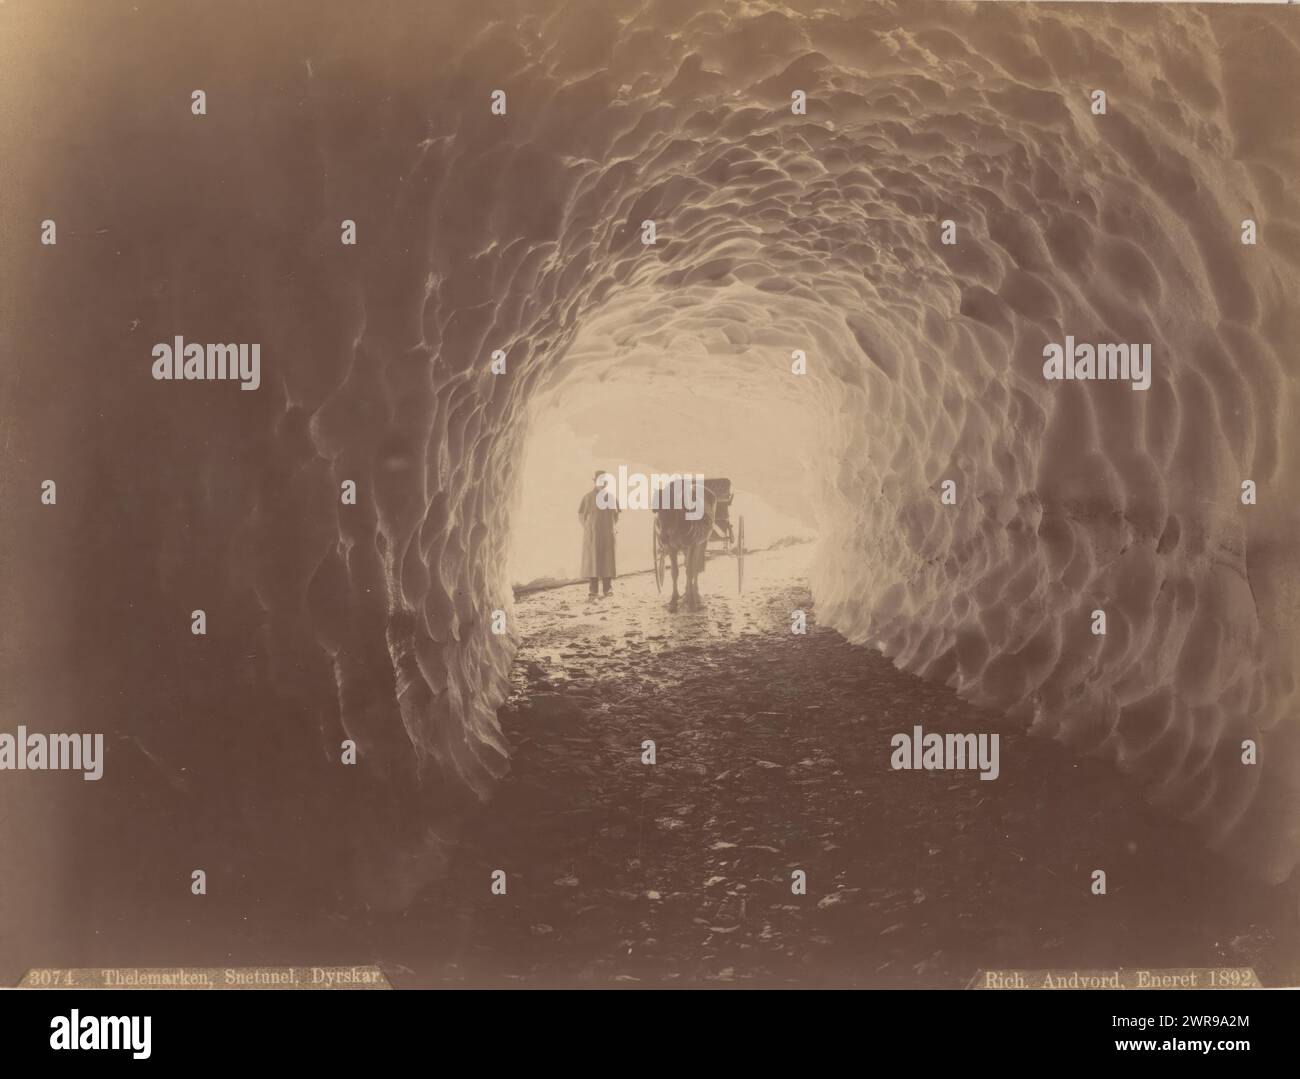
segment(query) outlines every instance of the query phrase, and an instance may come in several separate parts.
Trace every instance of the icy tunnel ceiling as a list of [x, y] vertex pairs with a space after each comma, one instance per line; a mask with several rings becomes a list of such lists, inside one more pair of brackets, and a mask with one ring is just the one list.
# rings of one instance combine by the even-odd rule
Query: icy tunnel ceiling
[[[65, 79], [59, 102], [26, 102], [43, 151], [21, 160], [33, 220], [75, 203], [53, 268], [26, 282], [31, 400], [56, 402], [49, 347], [82, 360], [83, 395], [42, 406], [23, 453], [36, 472], [58, 459], [94, 493], [94, 525], [129, 538], [91, 591], [106, 608], [184, 606], [201, 585], [212, 620], [253, 643], [248, 677], [303, 715], [301, 735], [322, 756], [345, 735], [360, 742], [371, 824], [422, 843], [448, 802], [487, 791], [508, 765], [496, 720], [514, 644], [487, 631], [490, 610], [507, 605], [508, 512], [531, 406], [552, 396], [598, 407], [602, 385], [631, 387], [656, 408], [683, 392], [722, 397], [800, 435], [813, 469], [752, 442], [773, 503], [808, 505], [822, 526], [816, 617], [912, 669], [1133, 773], [1157, 802], [1271, 880], [1288, 874], [1300, 853], [1300, 739], [1293, 670], [1297, 646], [1297, 251], [1297, 21], [1290, 12], [1136, 6], [586, 2], [560, 6], [477, 2], [399, 5], [383, 20], [287, 2], [234, 21], [206, 9], [157, 5], [149, 22], [97, 10], [63, 35], [46, 81]], [[150, 345], [179, 333], [194, 341], [261, 341], [262, 389], [150, 381]], [[1044, 381], [1043, 348], [1065, 340], [1151, 344], [1152, 384]], [[177, 767], [188, 741], [145, 707], [129, 719], [152, 756]], [[159, 628], [151, 656], [129, 655], [105, 680], [135, 676], [169, 648]], [[44, 313], [80, 298], [84, 317], [73, 326]], [[1259, 741], [1260, 765], [1241, 766], [1242, 739]], [[342, 480], [359, 483], [359, 505], [339, 506]], [[189, 114], [195, 86], [208, 92], [207, 116]], [[342, 220], [357, 222], [357, 246], [339, 245]], [[190, 46], [157, 47], [163, 23]], [[1092, 610], [1108, 612], [1107, 636], [1090, 633]], [[1242, 220], [1257, 222], [1258, 244], [1242, 245]], [[495, 349], [508, 354], [507, 375], [488, 369]], [[791, 374], [793, 350], [807, 354], [808, 375]], [[60, 448], [73, 430], [94, 453]], [[955, 481], [956, 506], [940, 504], [943, 481]], [[1257, 484], [1257, 505], [1241, 504], [1244, 480]]]

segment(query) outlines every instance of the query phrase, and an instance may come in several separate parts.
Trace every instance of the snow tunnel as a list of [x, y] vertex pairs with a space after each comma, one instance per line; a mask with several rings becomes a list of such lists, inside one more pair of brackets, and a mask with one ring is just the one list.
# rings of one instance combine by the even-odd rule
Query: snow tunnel
[[[385, 20], [288, 2], [235, 21], [208, 9], [155, 5], [149, 22], [99, 7], [58, 28], [59, 93], [27, 103], [26, 128], [42, 151], [20, 154], [9, 224], [58, 218], [59, 241], [13, 283], [19, 390], [10, 490], [59, 478], [60, 532], [33, 506], [9, 522], [36, 569], [11, 589], [24, 610], [49, 612], [31, 639], [79, 671], [80, 708], [99, 707], [134, 780], [158, 787], [136, 824], [172, 806], [230, 867], [328, 827], [368, 896], [401, 897], [431, 870], [460, 807], [488, 798], [511, 761], [497, 721], [519, 632], [491, 633], [492, 611], [512, 612], [509, 557], [528, 444], [552, 410], [590, 411], [762, 476], [767, 498], [820, 533], [813, 589], [818, 621], [1034, 731], [1115, 763], [1161, 807], [1266, 881], [1283, 881], [1300, 858], [1298, 405], [1297, 131], [1287, 110], [1259, 106], [1293, 92], [1300, 51], [1293, 26], [1247, 32], [1237, 13], [1197, 8], [1035, 5], [573, 2], [550, 14], [509, 0], [412, 6]], [[152, 379], [150, 348], [181, 333], [187, 341], [261, 343], [261, 387]], [[1067, 341], [1150, 345], [1149, 388], [1121, 378], [1045, 379], [1045, 355]], [[342, 790], [334, 769], [344, 739], [359, 750]], [[196, 607], [210, 626], [201, 650], [188, 631]]]

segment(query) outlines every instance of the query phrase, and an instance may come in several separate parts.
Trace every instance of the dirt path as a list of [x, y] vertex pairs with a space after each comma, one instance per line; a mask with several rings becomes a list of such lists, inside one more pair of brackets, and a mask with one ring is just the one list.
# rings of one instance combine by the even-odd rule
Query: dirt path
[[[1182, 829], [1155, 818], [1108, 766], [1071, 759], [1058, 747], [1003, 730], [1000, 779], [981, 782], [975, 772], [905, 772], [889, 768], [889, 735], [912, 729], [996, 731], [995, 719], [812, 622], [806, 637], [789, 633], [791, 609], [814, 609], [801, 577], [810, 551], [804, 548], [751, 557], [744, 601], [736, 599], [731, 563], [711, 563], [705, 579], [706, 612], [668, 616], [648, 576], [620, 581], [616, 597], [590, 604], [581, 588], [536, 594], [516, 610], [526, 636], [515, 670], [515, 695], [501, 715], [513, 750], [513, 773], [465, 836], [445, 878], [405, 914], [384, 945], [400, 983], [521, 981], [528, 984], [677, 983], [963, 985], [982, 967], [1255, 966], [1266, 983], [1296, 979], [1293, 896], [1257, 886], [1196, 845]], [[1107, 870], [1108, 895], [1090, 895], [1090, 873]], [[507, 871], [507, 895], [489, 894], [494, 869]], [[807, 872], [807, 895], [791, 894], [792, 870]], [[657, 764], [642, 764], [642, 742], [656, 742]]]

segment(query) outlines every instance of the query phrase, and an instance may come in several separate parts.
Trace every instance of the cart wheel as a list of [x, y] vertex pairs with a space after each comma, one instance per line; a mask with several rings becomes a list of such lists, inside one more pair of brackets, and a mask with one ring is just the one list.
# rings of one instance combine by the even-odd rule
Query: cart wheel
[[742, 515], [739, 519], [735, 548], [737, 561], [738, 583], [738, 592], [743, 591], [743, 582], [745, 539], [744, 519]]
[[653, 565], [657, 591], [662, 592], [665, 571], [664, 562], [664, 552], [660, 545], [657, 527], [652, 523], [652, 537]]

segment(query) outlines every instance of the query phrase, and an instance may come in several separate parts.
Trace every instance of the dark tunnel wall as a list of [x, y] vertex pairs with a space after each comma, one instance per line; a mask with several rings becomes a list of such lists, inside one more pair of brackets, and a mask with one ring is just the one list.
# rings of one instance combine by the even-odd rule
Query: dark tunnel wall
[[[503, 562], [526, 403], [554, 384], [615, 374], [626, 339], [672, 327], [710, 342], [721, 366], [700, 371], [760, 397], [791, 393], [821, 429], [819, 618], [904, 665], [1134, 773], [1155, 799], [1269, 880], [1286, 876], [1297, 860], [1296, 507], [1296, 136], [1297, 25], [1289, 12], [914, 4], [846, 7], [585, 3], [548, 15], [509, 3], [398, 5], [383, 20], [340, 6], [140, 4], [6, 10], [15, 82], [4, 208], [6, 324], [5, 588], [10, 699], [32, 722], [111, 731], [103, 789], [76, 791], [58, 810], [91, 852], [49, 871], [82, 873], [106, 833], [126, 827], [141, 845], [139, 876], [122, 882], [101, 865], [103, 885], [136, 902], [165, 851], [260, 889], [276, 873], [397, 904], [435, 867], [459, 806], [487, 794], [509, 759], [496, 722], [515, 641], [487, 631], [491, 610], [511, 607]], [[1042, 348], [1064, 336], [1153, 343], [1152, 388], [1044, 382]], [[178, 334], [193, 342], [261, 342], [262, 386], [153, 381], [151, 347]], [[611, 349], [566, 350], [584, 325], [611, 325]], [[812, 357], [807, 383], [790, 386], [790, 349]], [[1241, 739], [1260, 741], [1260, 765], [1240, 765]], [[1107, 638], [1088, 633], [1094, 607], [1109, 611]], [[38, 245], [43, 218], [58, 220], [58, 246]], [[58, 507], [38, 503], [43, 479], [59, 481]], [[1245, 217], [1259, 221], [1259, 245], [1238, 242]], [[337, 763], [347, 737], [360, 745], [355, 769]], [[487, 370], [495, 348], [511, 357], [507, 377]], [[1089, 92], [1107, 90], [1108, 115], [1090, 114]], [[190, 634], [192, 609], [207, 611], [208, 636]], [[339, 244], [342, 220], [356, 220], [358, 245]], [[958, 505], [940, 505], [943, 480], [957, 481]], [[207, 116], [190, 114], [193, 89], [207, 91]], [[1258, 484], [1258, 505], [1239, 504], [1244, 479]], [[943, 219], [957, 223], [957, 245], [938, 242]], [[807, 116], [791, 113], [792, 90], [808, 92]], [[489, 113], [494, 89], [507, 91], [507, 115]], [[358, 483], [358, 505], [339, 504], [346, 479]], [[657, 245], [640, 243], [644, 219], [657, 221]], [[108, 790], [127, 808], [97, 817]]]

